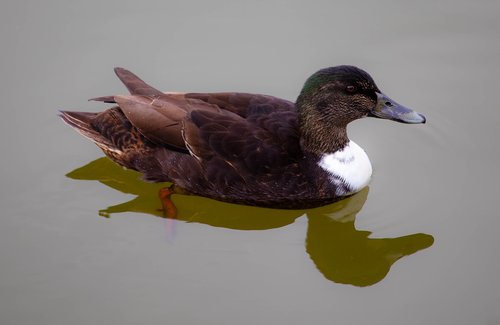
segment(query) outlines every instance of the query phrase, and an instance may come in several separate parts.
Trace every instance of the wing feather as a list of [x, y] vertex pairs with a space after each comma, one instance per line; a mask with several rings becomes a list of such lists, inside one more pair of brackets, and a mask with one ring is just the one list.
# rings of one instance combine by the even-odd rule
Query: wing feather
[[[207, 179], [219, 179], [223, 177], [234, 179], [240, 178], [244, 180], [261, 177], [270, 178], [278, 171], [278, 175], [284, 169], [296, 164], [300, 157], [300, 151], [298, 137], [298, 133], [294, 119], [289, 116], [295, 116], [294, 112], [275, 112], [257, 120], [249, 120], [235, 114], [229, 114], [223, 115], [215, 112], [201, 111], [192, 111], [184, 123], [184, 140], [191, 153], [207, 166]], [[282, 124], [279, 135], [273, 129], [266, 129], [265, 125], [266, 119], [280, 119]], [[222, 168], [223, 164], [227, 168]]]

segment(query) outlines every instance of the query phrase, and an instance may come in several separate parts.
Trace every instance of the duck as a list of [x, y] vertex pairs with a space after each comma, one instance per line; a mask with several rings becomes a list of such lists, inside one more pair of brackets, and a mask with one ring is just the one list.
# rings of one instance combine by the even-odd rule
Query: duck
[[[362, 69], [348, 65], [323, 68], [311, 75], [305, 82], [295, 102], [268, 95], [237, 92], [199, 93], [170, 93], [157, 90], [126, 69], [115, 68], [115, 73], [131, 94], [98, 97], [91, 100], [112, 104], [110, 108], [100, 112], [82, 112], [61, 110], [59, 115], [63, 121], [94, 143], [113, 161], [126, 168], [139, 171], [147, 182], [168, 182], [173, 184], [160, 193], [161, 200], [169, 200], [172, 194], [189, 194], [237, 204], [283, 209], [304, 209], [322, 206], [338, 201], [359, 192], [369, 184], [372, 174], [372, 166], [366, 152], [347, 136], [347, 124], [367, 116], [410, 124], [426, 123], [426, 117], [396, 102], [379, 90], [372, 77]], [[170, 202], [163, 205], [172, 208]]]

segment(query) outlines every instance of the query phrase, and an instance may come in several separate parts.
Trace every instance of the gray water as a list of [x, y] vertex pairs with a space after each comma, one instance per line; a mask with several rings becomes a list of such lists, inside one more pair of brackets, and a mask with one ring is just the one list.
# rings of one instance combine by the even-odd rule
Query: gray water
[[[14, 1], [0, 3], [0, 97], [2, 101], [0, 179], [0, 324], [392, 324], [500, 324], [500, 221], [498, 209], [500, 111], [498, 103], [500, 63], [500, 3], [496, 1], [379, 1], [375, 2], [333, 1], [300, 2], [296, 1], [78, 1]], [[347, 63], [366, 69], [384, 92], [395, 100], [426, 115], [427, 125], [406, 125], [369, 118], [354, 123], [349, 128], [350, 137], [366, 150], [375, 169], [370, 188], [341, 203], [307, 211], [280, 211], [237, 206], [195, 197], [174, 196], [179, 212], [178, 220], [164, 218], [156, 195], [160, 185], [142, 183], [134, 172], [125, 171], [108, 161], [96, 147], [63, 124], [56, 116], [58, 109], [98, 111], [107, 106], [86, 101], [91, 97], [127, 92], [112, 73], [113, 66], [125, 66], [156, 87], [170, 91], [240, 91], [271, 94], [294, 101], [305, 79], [318, 68]]]

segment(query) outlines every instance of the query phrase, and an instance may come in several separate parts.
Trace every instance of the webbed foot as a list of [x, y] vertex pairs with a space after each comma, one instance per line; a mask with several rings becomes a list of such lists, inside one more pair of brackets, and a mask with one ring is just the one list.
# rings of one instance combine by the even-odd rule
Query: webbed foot
[[167, 218], [171, 218], [172, 219], [176, 218], [177, 214], [177, 209], [175, 205], [171, 199], [171, 195], [175, 193], [174, 189], [174, 185], [169, 186], [171, 187], [167, 187], [160, 189], [159, 194], [160, 199], [162, 203], [164, 213]]

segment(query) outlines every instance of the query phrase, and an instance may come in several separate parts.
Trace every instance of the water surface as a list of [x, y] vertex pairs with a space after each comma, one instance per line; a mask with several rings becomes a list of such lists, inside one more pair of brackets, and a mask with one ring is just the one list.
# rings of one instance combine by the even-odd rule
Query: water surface
[[[500, 153], [498, 144], [500, 113], [497, 102], [500, 44], [499, 3], [491, 1], [455, 1], [404, 3], [389, 0], [371, 4], [348, 1], [318, 1], [313, 4], [295, 1], [238, 2], [94, 1], [74, 3], [52, 0], [45, 2], [6, 2], [0, 6], [0, 94], [2, 98], [0, 180], [0, 324], [327, 324], [500, 324], [500, 273], [498, 193]], [[111, 72], [114, 66], [125, 66], [158, 88], [173, 91], [240, 91], [271, 94], [294, 101], [305, 79], [318, 68], [340, 64], [354, 64], [370, 72], [381, 89], [397, 101], [426, 115], [426, 125], [407, 125], [372, 119], [357, 121], [349, 127], [349, 136], [367, 151], [375, 170], [370, 187], [349, 199], [317, 209], [289, 211], [244, 207], [191, 196], [173, 196], [180, 213], [176, 219], [165, 218], [157, 194], [162, 185], [141, 182], [137, 173], [121, 169], [102, 156], [100, 150], [63, 124], [56, 116], [58, 109], [97, 111], [107, 106], [88, 102], [87, 98], [127, 92]]]

